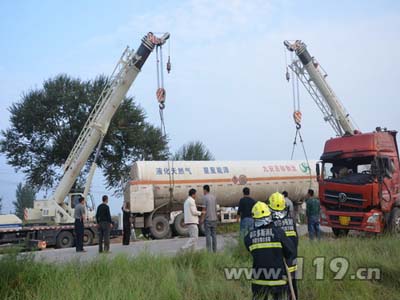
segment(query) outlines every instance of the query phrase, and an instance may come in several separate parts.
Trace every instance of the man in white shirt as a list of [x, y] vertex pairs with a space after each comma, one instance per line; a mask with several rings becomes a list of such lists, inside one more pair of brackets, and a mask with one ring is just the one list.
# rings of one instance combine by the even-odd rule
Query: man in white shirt
[[196, 189], [189, 189], [189, 197], [185, 200], [184, 205], [184, 222], [188, 230], [189, 234], [189, 238], [185, 244], [181, 249], [184, 250], [191, 249], [193, 252], [196, 248], [198, 237], [198, 232], [199, 216], [201, 216], [201, 212], [197, 210], [195, 202], [196, 196]]

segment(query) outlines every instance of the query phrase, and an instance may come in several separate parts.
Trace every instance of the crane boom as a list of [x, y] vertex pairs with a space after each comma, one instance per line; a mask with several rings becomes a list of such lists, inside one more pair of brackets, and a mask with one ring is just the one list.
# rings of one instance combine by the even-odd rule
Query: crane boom
[[141, 44], [137, 51], [131, 50], [127, 47], [120, 58], [108, 83], [101, 94], [82, 130], [71, 152], [64, 165], [64, 174], [55, 191], [50, 199], [61, 205], [68, 194], [82, 169], [102, 136], [106, 134], [111, 120], [133, 82], [140, 71], [144, 63], [155, 47], [163, 45], [169, 37], [169, 33], [164, 34], [160, 39], [149, 32], [142, 40]]
[[293, 43], [284, 40], [284, 44], [289, 51], [295, 52], [299, 60], [294, 60], [288, 67], [295, 73], [324, 115], [324, 120], [330, 123], [330, 124], [338, 136], [349, 135], [353, 135], [357, 129], [350, 119], [349, 115], [325, 79], [327, 75], [322, 73], [317, 62], [309, 53], [307, 49], [306, 44], [299, 40], [298, 40]]

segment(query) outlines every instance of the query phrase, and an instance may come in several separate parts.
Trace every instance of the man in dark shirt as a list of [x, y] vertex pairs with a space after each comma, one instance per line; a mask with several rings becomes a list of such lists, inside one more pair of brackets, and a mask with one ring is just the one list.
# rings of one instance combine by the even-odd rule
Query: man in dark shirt
[[130, 210], [130, 202], [124, 202], [122, 209], [123, 217], [123, 237], [122, 244], [124, 245], [128, 245], [130, 244], [131, 230]]
[[239, 206], [237, 214], [237, 220], [238, 222], [240, 217], [240, 236], [243, 238], [252, 228], [253, 230], [254, 223], [251, 212], [254, 205], [255, 204], [255, 200], [249, 196], [250, 194], [250, 190], [247, 186], [243, 190], [243, 196], [240, 200], [239, 202]]
[[308, 191], [306, 203], [306, 212], [308, 227], [309, 236], [310, 240], [314, 240], [315, 235], [319, 241], [320, 237], [320, 202], [318, 198], [314, 196], [314, 192], [311, 188]]
[[79, 198], [79, 203], [75, 206], [74, 213], [75, 222], [74, 227], [75, 227], [76, 247], [76, 252], [85, 252], [87, 251], [83, 248], [84, 228], [84, 221], [86, 217], [85, 200], [84, 196]]
[[103, 203], [98, 206], [96, 214], [96, 220], [98, 225], [99, 235], [99, 253], [103, 253], [103, 239], [104, 241], [104, 250], [107, 254], [109, 252], [110, 244], [110, 231], [112, 227], [112, 223], [110, 211], [108, 204], [108, 197], [109, 196], [105, 195], [101, 198]]

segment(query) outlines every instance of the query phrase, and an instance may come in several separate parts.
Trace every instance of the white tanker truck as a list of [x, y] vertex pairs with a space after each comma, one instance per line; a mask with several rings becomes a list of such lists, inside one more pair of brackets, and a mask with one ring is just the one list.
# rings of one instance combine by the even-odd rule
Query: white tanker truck
[[210, 185], [211, 192], [216, 196], [218, 205], [222, 207], [237, 207], [242, 194], [242, 189], [246, 186], [250, 188], [252, 197], [257, 200], [265, 201], [270, 194], [277, 191], [287, 190], [291, 199], [298, 202], [304, 199], [309, 188], [318, 189], [314, 171], [309, 166], [315, 165], [316, 161], [305, 161], [299, 160], [297, 161], [137, 161], [132, 167], [129, 181], [124, 191], [124, 201], [129, 203], [134, 228], [141, 228], [143, 232], [148, 233], [153, 237], [159, 239], [167, 237], [171, 234], [171, 229], [180, 235], [185, 235], [186, 231], [183, 225], [183, 216], [182, 211], [183, 203], [188, 196], [189, 188], [195, 188], [198, 193], [197, 205], [202, 206], [202, 187], [206, 184]]

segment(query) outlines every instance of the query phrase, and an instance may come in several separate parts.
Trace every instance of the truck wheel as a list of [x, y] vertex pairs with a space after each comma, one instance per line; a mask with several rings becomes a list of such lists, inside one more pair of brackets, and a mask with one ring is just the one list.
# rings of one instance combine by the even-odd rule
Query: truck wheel
[[85, 229], [84, 232], [83, 240], [83, 244], [84, 246], [88, 246], [93, 244], [93, 240], [94, 238], [93, 234], [89, 229]]
[[158, 239], [163, 239], [171, 236], [171, 231], [168, 218], [166, 216], [162, 215], [157, 215], [153, 217], [152, 222], [152, 227], [150, 228], [150, 232], [153, 238]]
[[344, 237], [348, 235], [349, 231], [348, 229], [342, 229], [336, 228], [332, 228], [332, 230], [335, 236], [338, 237]]
[[392, 234], [400, 234], [400, 209], [399, 207], [395, 207], [392, 211], [390, 217], [389, 228], [389, 232]]
[[74, 238], [73, 234], [69, 231], [61, 231], [58, 235], [56, 241], [56, 248], [69, 248], [73, 246], [74, 244]]
[[173, 224], [174, 230], [178, 236], [187, 236], [189, 235], [188, 228], [185, 226], [184, 221], [184, 215], [185, 214], [181, 213], [176, 216]]

